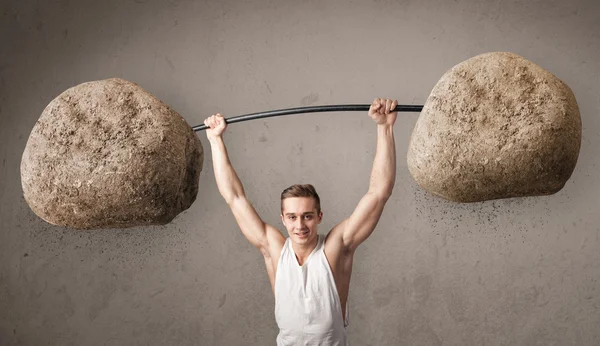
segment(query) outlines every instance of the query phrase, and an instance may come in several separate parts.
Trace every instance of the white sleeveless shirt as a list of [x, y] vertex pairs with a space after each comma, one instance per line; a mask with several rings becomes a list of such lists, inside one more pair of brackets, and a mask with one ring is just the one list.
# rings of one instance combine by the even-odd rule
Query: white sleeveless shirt
[[277, 337], [277, 346], [348, 346], [347, 336], [345, 328], [349, 323], [349, 315], [347, 307], [345, 318], [342, 318], [342, 309], [335, 281], [330, 267], [324, 252], [324, 236], [318, 235], [317, 245], [302, 266], [299, 265], [289, 237], [283, 247], [278, 263], [275, 282], [275, 317], [280, 331]]

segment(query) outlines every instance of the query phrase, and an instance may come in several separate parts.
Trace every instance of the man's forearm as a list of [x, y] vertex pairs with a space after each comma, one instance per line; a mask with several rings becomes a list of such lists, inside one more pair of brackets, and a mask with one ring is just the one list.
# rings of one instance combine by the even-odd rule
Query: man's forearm
[[396, 161], [395, 144], [393, 130], [393, 125], [385, 124], [377, 126], [377, 147], [370, 180], [369, 193], [374, 193], [387, 199], [391, 195], [395, 183], [396, 171]]
[[222, 137], [220, 136], [210, 140], [214, 171], [215, 177], [219, 191], [227, 203], [230, 204], [236, 197], [244, 195], [243, 187], [237, 175], [230, 162], [226, 148]]

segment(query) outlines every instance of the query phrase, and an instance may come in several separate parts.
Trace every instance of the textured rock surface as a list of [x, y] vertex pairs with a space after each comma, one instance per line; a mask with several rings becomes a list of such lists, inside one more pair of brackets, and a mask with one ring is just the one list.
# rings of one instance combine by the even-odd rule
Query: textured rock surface
[[203, 162], [203, 151], [200, 141], [183, 118], [165, 104], [135, 84], [121, 79], [108, 79], [78, 85], [63, 92], [46, 107], [30, 135], [21, 161], [21, 179], [25, 199], [35, 213], [49, 223], [81, 229], [102, 228], [122, 228], [134, 226], [167, 223], [193, 203], [197, 195], [199, 176]]
[[568, 86], [549, 72], [522, 57], [511, 53], [498, 52], [479, 55], [457, 65], [445, 73], [433, 89], [413, 130], [407, 156], [408, 168], [419, 185], [427, 191], [450, 200], [460, 202], [472, 202], [502, 198], [552, 194], [560, 190], [572, 174], [578, 158], [581, 141], [581, 119], [575, 97]]

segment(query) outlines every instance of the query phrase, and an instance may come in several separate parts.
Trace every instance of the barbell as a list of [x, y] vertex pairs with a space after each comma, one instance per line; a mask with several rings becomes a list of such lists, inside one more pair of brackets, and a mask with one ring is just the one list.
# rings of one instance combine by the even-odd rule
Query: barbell
[[[297, 114], [301, 114], [321, 112], [337, 112], [360, 111], [368, 111], [371, 105], [363, 104], [348, 104], [346, 105], [331, 105], [315, 106], [299, 107], [262, 112], [254, 113], [232, 117], [225, 119], [226, 123], [229, 124], [246, 121], [272, 117]], [[396, 112], [420, 112], [424, 106], [420, 105], [397, 105], [393, 111]], [[207, 125], [197, 125], [191, 128], [193, 131], [198, 132], [207, 129]]]
[[[47, 222], [77, 229], [116, 228], [167, 223], [193, 203], [197, 197], [199, 177], [203, 164], [203, 148], [195, 133], [207, 128], [203, 125], [191, 127], [178, 113], [136, 84], [116, 78], [80, 84], [65, 91], [49, 103], [32, 129], [21, 162], [21, 179], [25, 199], [33, 211]], [[570, 88], [554, 75], [530, 61], [513, 53], [494, 52], [475, 56], [449, 69], [433, 88], [424, 105], [397, 105], [395, 112], [421, 112], [411, 134], [406, 158], [409, 171], [419, 186], [428, 192], [454, 202], [476, 202], [502, 198], [553, 194], [563, 188], [575, 168], [581, 143], [581, 120], [576, 100]], [[226, 119], [228, 124], [255, 119], [312, 112], [368, 111], [370, 104], [349, 104], [290, 108], [249, 114]]]

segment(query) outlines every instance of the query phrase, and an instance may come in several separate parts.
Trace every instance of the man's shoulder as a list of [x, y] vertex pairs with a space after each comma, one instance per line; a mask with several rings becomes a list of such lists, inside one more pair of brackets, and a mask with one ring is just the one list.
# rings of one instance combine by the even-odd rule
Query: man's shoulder
[[285, 243], [287, 239], [283, 235], [279, 230], [272, 226], [267, 224], [266, 229], [266, 248], [261, 250], [263, 253], [263, 255], [267, 255], [271, 257], [278, 258]]
[[341, 224], [339, 224], [332, 228], [325, 237], [324, 242], [324, 246], [327, 253], [338, 256], [343, 255], [350, 255], [349, 249], [345, 245], [343, 241], [342, 233]]

